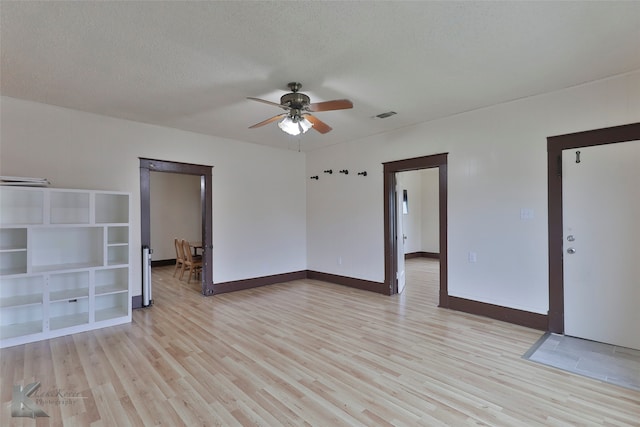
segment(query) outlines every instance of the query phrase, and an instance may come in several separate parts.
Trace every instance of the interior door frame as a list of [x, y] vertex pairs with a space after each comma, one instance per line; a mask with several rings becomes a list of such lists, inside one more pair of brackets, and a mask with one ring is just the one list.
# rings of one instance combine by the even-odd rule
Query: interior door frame
[[389, 295], [397, 294], [398, 290], [397, 277], [397, 255], [398, 251], [397, 238], [397, 220], [396, 173], [425, 169], [438, 168], [439, 172], [439, 242], [440, 264], [439, 307], [449, 308], [448, 286], [447, 237], [447, 153], [431, 155], [383, 163], [384, 185], [384, 240], [385, 262], [385, 285]]
[[141, 246], [151, 247], [150, 194], [150, 172], [159, 172], [174, 173], [200, 176], [200, 188], [202, 219], [203, 267], [202, 272], [202, 294], [206, 296], [213, 295], [213, 256], [212, 233], [212, 166], [192, 164], [144, 158], [140, 158], [140, 188], [141, 210]]
[[549, 298], [548, 331], [560, 334], [564, 333], [564, 289], [563, 266], [563, 229], [562, 184], [562, 154], [564, 150], [640, 140], [640, 122], [624, 125], [549, 137], [547, 138], [548, 182], [548, 244], [549, 278]]

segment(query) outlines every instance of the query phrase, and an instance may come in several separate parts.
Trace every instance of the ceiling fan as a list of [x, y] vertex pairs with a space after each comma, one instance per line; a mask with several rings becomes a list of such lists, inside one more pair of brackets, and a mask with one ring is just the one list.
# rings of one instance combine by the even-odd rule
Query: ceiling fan
[[353, 103], [347, 99], [342, 99], [315, 103], [311, 103], [309, 96], [298, 92], [303, 85], [298, 82], [291, 82], [287, 85], [292, 92], [282, 96], [280, 100], [280, 104], [262, 99], [251, 97], [246, 98], [249, 99], [278, 107], [287, 111], [285, 112], [253, 125], [249, 127], [250, 129], [260, 127], [278, 120], [282, 119], [277, 125], [285, 132], [292, 135], [304, 133], [313, 127], [317, 131], [324, 134], [332, 130], [331, 127], [310, 113], [353, 108]]

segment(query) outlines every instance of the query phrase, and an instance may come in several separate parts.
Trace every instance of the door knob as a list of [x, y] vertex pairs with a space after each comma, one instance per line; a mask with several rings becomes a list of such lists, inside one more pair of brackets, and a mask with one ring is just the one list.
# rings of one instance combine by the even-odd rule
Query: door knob
[[570, 254], [575, 254], [576, 252], [575, 248], [570, 247], [570, 248], [567, 249], [567, 253]]

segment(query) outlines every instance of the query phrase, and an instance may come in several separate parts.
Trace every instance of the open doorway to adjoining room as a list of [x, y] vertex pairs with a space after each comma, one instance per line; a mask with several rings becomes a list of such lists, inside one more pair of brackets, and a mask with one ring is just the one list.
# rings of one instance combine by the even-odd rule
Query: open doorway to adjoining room
[[[199, 268], [190, 269], [183, 261], [185, 241], [194, 262], [200, 262], [202, 242], [201, 176], [195, 175], [150, 171], [150, 198], [151, 246], [153, 251], [151, 264], [153, 275], [159, 270], [170, 272], [186, 290], [197, 292], [201, 291]], [[157, 279], [153, 278], [153, 282], [157, 284]]]
[[404, 193], [398, 186], [397, 174], [401, 172], [437, 168], [438, 172], [438, 209], [439, 283], [439, 307], [449, 307], [447, 280], [447, 153], [439, 154], [384, 163], [384, 223], [385, 245], [385, 284], [390, 295], [397, 294], [399, 290], [399, 264], [403, 264], [404, 258], [404, 251], [400, 239], [404, 242], [403, 236], [400, 227], [400, 216], [403, 209], [400, 204], [404, 203]]
[[201, 278], [201, 291], [203, 295], [213, 295], [213, 256], [212, 233], [212, 166], [198, 165], [152, 159], [140, 158], [141, 206], [141, 243], [142, 247], [152, 248], [151, 229], [151, 173], [159, 172], [195, 176], [199, 178], [200, 190], [200, 227], [203, 264]]
[[[438, 270], [439, 254], [439, 169], [436, 167], [396, 173], [396, 196], [402, 198], [398, 200], [398, 264], [398, 293], [402, 293], [404, 288], [402, 281], [407, 285], [416, 282], [421, 283], [419, 275], [415, 270], [421, 270], [429, 264], [429, 271]], [[438, 282], [437, 277], [431, 277], [430, 283]]]

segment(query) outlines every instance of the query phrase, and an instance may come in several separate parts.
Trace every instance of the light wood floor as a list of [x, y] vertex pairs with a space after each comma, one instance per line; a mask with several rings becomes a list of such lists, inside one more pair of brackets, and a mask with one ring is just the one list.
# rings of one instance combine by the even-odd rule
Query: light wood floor
[[[540, 331], [437, 308], [437, 262], [420, 259], [408, 260], [408, 283], [403, 295], [390, 297], [312, 280], [304, 280], [205, 298], [196, 291], [197, 287], [171, 278], [172, 266], [154, 269], [154, 308], [134, 311], [134, 323], [1, 350], [1, 426], [67, 425], [92, 426], [163, 425], [280, 426], [378, 426], [495, 425], [499, 426], [568, 425], [640, 425], [640, 393], [539, 365], [520, 357], [541, 335]], [[81, 396], [67, 404], [41, 405], [50, 419], [10, 418], [12, 385], [41, 381], [41, 391], [60, 390]]]

